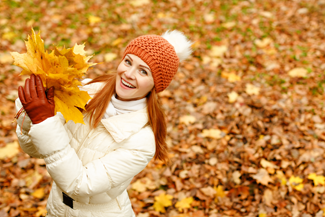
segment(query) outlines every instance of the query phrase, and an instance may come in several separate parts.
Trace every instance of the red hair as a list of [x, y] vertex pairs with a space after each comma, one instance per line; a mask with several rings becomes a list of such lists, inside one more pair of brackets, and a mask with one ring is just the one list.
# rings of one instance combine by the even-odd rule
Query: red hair
[[[166, 164], [169, 160], [168, 153], [168, 148], [166, 142], [167, 129], [165, 117], [158, 95], [154, 87], [151, 92], [150, 91], [146, 97], [147, 99], [147, 108], [149, 123], [153, 131], [155, 138], [156, 151], [154, 158], [162, 161]], [[90, 128], [96, 128], [101, 120], [104, 114], [109, 103], [111, 98], [115, 92], [116, 74], [111, 74], [107, 75], [100, 76], [87, 83], [88, 84], [99, 82], [103, 82], [106, 83], [100, 92], [99, 90], [86, 106], [86, 114], [90, 119]]]

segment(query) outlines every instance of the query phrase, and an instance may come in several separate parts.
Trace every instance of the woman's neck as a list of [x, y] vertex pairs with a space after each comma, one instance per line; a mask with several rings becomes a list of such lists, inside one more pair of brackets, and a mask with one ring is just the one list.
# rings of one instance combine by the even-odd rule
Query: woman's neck
[[130, 99], [124, 99], [120, 97], [116, 94], [115, 93], [115, 98], [121, 101], [134, 101], [139, 100], [145, 98], [145, 96], [143, 97], [134, 98]]

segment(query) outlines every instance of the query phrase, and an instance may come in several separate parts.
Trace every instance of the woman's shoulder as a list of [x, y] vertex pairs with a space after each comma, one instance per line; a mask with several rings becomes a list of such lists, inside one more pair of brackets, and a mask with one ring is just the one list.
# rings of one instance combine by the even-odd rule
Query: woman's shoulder
[[136, 133], [130, 136], [130, 137], [128, 140], [129, 143], [131, 143], [133, 148], [136, 149], [140, 150], [140, 149], [148, 151], [155, 152], [155, 138], [154, 134], [150, 125], [146, 125], [142, 128]]

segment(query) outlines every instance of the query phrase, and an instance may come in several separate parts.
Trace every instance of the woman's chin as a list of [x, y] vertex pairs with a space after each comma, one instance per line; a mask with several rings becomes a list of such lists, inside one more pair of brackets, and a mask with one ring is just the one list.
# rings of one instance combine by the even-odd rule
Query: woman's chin
[[122, 101], [129, 101], [133, 100], [131, 96], [126, 94], [120, 93], [117, 92], [116, 94], [116, 98]]

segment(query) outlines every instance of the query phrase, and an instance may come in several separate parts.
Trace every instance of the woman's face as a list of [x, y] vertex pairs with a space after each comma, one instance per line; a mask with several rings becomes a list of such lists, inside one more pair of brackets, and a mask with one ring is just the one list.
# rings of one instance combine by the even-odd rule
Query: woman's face
[[154, 86], [154, 82], [152, 74], [150, 68], [142, 59], [135, 55], [131, 54], [127, 54], [119, 65], [117, 69], [116, 85], [116, 89], [117, 99], [125, 101], [135, 100], [143, 98], [152, 90]]

